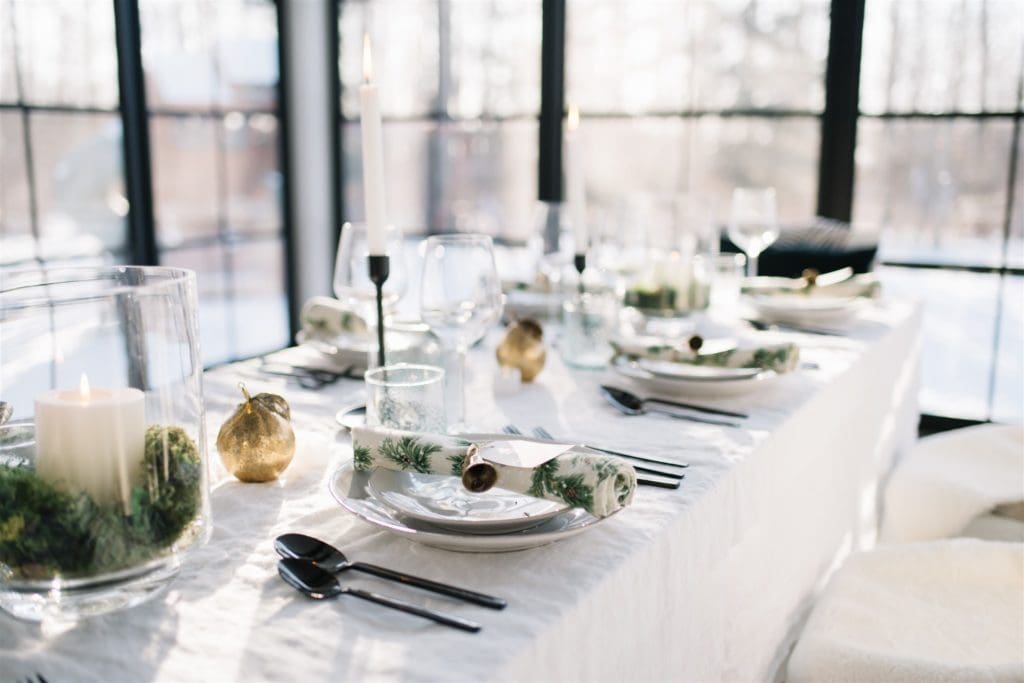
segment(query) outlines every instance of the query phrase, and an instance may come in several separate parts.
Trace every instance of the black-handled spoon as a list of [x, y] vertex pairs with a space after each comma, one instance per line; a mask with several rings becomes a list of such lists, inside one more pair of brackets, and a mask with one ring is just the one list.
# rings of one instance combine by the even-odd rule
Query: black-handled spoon
[[470, 632], [478, 632], [482, 627], [477, 623], [456, 617], [452, 617], [387, 596], [363, 590], [344, 587], [338, 581], [336, 577], [309, 561], [291, 558], [285, 558], [278, 561], [278, 570], [281, 577], [292, 586], [309, 597], [319, 600], [331, 598], [341, 595], [350, 595], [401, 611], [422, 617], [447, 626]]
[[276, 537], [274, 544], [275, 550], [281, 557], [298, 559], [313, 563], [330, 573], [337, 573], [350, 569], [359, 571], [379, 577], [448, 596], [493, 609], [503, 609], [508, 605], [505, 600], [492, 596], [414, 576], [367, 563], [349, 561], [343, 553], [333, 546], [319, 539], [304, 534], [290, 533]]
[[657, 399], [643, 399], [623, 389], [602, 385], [600, 388], [603, 395], [609, 403], [623, 414], [633, 416], [642, 415], [648, 412], [654, 412], [664, 414], [675, 418], [715, 425], [731, 427], [739, 427], [739, 423], [680, 413], [662, 408], [656, 405], [646, 405], [650, 403], [664, 403], [670, 405], [677, 405], [670, 402]]

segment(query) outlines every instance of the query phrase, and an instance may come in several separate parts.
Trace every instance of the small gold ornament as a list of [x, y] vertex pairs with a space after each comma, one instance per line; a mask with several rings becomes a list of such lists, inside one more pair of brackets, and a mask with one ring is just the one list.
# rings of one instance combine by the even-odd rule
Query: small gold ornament
[[496, 348], [496, 356], [499, 364], [504, 367], [519, 368], [523, 382], [531, 382], [544, 366], [546, 358], [546, 352], [543, 342], [543, 333], [540, 324], [533, 319], [523, 319], [513, 323], [508, 327], [505, 336]]
[[820, 274], [818, 270], [811, 268], [807, 268], [802, 271], [802, 278], [805, 282], [805, 287], [811, 287], [815, 285], [817, 278]]
[[236, 408], [235, 412], [222, 426], [217, 438], [217, 447], [225, 467], [240, 480], [246, 482], [263, 482], [275, 479], [284, 471], [293, 459], [295, 448], [295, 435], [290, 423], [290, 410], [286, 400], [277, 394], [263, 393], [251, 397], [243, 384], [238, 384], [246, 400]]

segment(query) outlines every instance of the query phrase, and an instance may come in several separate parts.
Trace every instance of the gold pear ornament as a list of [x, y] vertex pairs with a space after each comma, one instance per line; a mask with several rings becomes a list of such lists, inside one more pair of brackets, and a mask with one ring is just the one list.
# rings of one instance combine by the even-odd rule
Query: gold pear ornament
[[288, 466], [293, 458], [295, 450], [295, 436], [290, 421], [290, 408], [284, 397], [266, 392], [251, 397], [243, 383], [238, 384], [245, 399], [220, 429], [216, 444], [224, 465], [235, 477], [244, 482], [264, 482], [276, 479]]
[[546, 352], [543, 341], [543, 332], [539, 323], [531, 319], [520, 319], [509, 326], [503, 339], [496, 348], [496, 355], [498, 363], [503, 367], [519, 368], [523, 382], [530, 382], [534, 379], [544, 366], [546, 358]]

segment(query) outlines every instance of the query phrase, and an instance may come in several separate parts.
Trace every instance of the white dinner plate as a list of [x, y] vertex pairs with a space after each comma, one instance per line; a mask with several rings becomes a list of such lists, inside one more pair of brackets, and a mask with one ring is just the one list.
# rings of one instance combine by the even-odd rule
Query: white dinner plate
[[750, 297], [751, 303], [762, 317], [766, 319], [799, 323], [840, 322], [850, 318], [859, 310], [863, 302], [861, 297], [806, 296], [781, 294], [779, 295], [756, 295]]
[[371, 475], [366, 487], [367, 494], [406, 517], [425, 522], [447, 530], [477, 534], [500, 534], [513, 532], [536, 526], [567, 510], [567, 504], [533, 497], [497, 488], [478, 494], [467, 491], [457, 477], [378, 469]]
[[537, 526], [511, 533], [495, 535], [465, 534], [441, 529], [424, 522], [405, 517], [371, 497], [365, 490], [370, 474], [355, 471], [351, 463], [345, 463], [331, 475], [328, 485], [330, 493], [344, 509], [370, 524], [413, 541], [437, 548], [467, 553], [488, 553], [518, 551], [545, 545], [572, 537], [612, 517], [598, 518], [579, 508], [572, 508]]
[[758, 368], [706, 366], [661, 360], [639, 359], [637, 363], [639, 367], [655, 376], [667, 379], [678, 379], [709, 382], [724, 381], [740, 379], [752, 379], [764, 371]]
[[647, 361], [643, 363], [620, 356], [613, 360], [612, 369], [621, 376], [628, 378], [644, 388], [670, 396], [701, 396], [710, 398], [740, 395], [759, 390], [781, 376], [776, 371], [755, 369], [753, 374], [734, 378], [722, 377], [714, 379], [687, 377], [665, 373], [657, 374], [648, 368], [654, 361]]

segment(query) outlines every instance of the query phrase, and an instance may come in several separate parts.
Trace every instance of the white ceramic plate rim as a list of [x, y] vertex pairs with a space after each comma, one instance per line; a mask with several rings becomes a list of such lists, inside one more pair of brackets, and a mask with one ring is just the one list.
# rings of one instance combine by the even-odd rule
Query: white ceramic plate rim
[[751, 391], [758, 390], [782, 376], [774, 371], [766, 370], [752, 377], [741, 379], [696, 380], [678, 377], [665, 377], [652, 374], [627, 360], [621, 361], [613, 363], [612, 368], [615, 372], [642, 386], [671, 395], [700, 395], [710, 397], [718, 396], [722, 397], [742, 394]]
[[[404, 496], [415, 497], [401, 488], [384, 488], [390, 475], [394, 480], [402, 475], [413, 477], [422, 476], [436, 477], [440, 475], [422, 475], [412, 472], [394, 472], [378, 470], [371, 474], [366, 486], [366, 492], [381, 504], [406, 517], [429, 523], [447, 530], [461, 530], [467, 533], [501, 533], [507, 531], [517, 531], [526, 528], [536, 526], [568, 510], [570, 506], [500, 489], [496, 489], [480, 495], [490, 495], [523, 499], [526, 505], [540, 505], [547, 504], [544, 512], [527, 516], [512, 516], [500, 518], [488, 518], [454, 517], [435, 512], [426, 507], [423, 510], [404, 506], [401, 499]], [[387, 497], [388, 493], [400, 494], [399, 498]]]
[[710, 366], [701, 366], [664, 360], [641, 359], [636, 362], [639, 368], [655, 376], [667, 379], [678, 379], [694, 381], [723, 381], [747, 379], [752, 379], [764, 372], [762, 369], [745, 367], [737, 368]]
[[[574, 536], [614, 516], [617, 512], [605, 518], [598, 518], [578, 508], [574, 508], [539, 526], [508, 534], [496, 535], [478, 535], [449, 532], [442, 529], [417, 529], [375, 501], [368, 499], [352, 499], [340, 488], [345, 479], [351, 480], [354, 469], [350, 461], [338, 467], [331, 475], [328, 482], [329, 492], [342, 508], [369, 524], [416, 542], [433, 547], [460, 552], [482, 553], [518, 551], [545, 545]], [[548, 527], [564, 515], [573, 517], [564, 527], [552, 530]]]
[[859, 305], [860, 298], [852, 296], [838, 297], [788, 295], [752, 295], [751, 300], [756, 307], [768, 312], [807, 314], [820, 313], [834, 313], [848, 311]]

